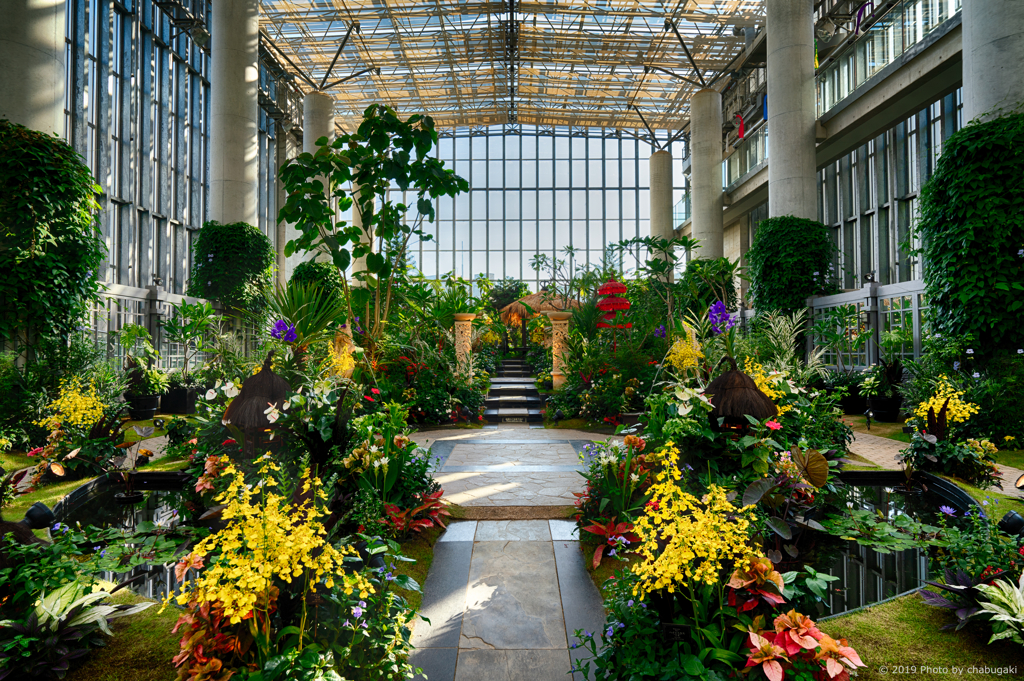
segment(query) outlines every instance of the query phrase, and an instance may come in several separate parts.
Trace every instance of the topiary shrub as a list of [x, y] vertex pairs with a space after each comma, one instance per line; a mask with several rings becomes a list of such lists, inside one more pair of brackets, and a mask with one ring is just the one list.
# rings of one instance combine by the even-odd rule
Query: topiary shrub
[[329, 292], [331, 296], [342, 296], [344, 292], [344, 282], [340, 273], [333, 263], [310, 261], [304, 261], [295, 268], [290, 279], [290, 283], [295, 283], [307, 286], [315, 286]]
[[948, 138], [934, 173], [922, 188], [918, 232], [923, 245], [924, 276], [933, 332], [946, 336], [970, 335], [975, 339], [978, 359], [989, 356], [997, 349], [1015, 350], [1024, 346], [1024, 330], [1019, 321], [1024, 308], [1024, 181], [1024, 114], [1015, 114], [980, 123], [971, 123]]
[[68, 338], [84, 316], [89, 306], [99, 295], [97, 273], [106, 251], [95, 216], [99, 207], [94, 197], [100, 190], [80, 155], [61, 139], [0, 119], [0, 272], [4, 273], [0, 278], [0, 339], [30, 346], [39, 333]]
[[229, 307], [252, 311], [262, 310], [264, 306], [262, 290], [271, 283], [275, 253], [268, 237], [257, 228], [244, 222], [225, 224], [210, 220], [194, 237], [192, 245], [193, 262], [188, 285], [187, 295], [219, 301]]
[[748, 275], [751, 281], [749, 292], [754, 308], [759, 312], [779, 311], [790, 313], [806, 307], [808, 297], [839, 292], [832, 274], [832, 263], [836, 250], [829, 233], [830, 228], [819, 222], [789, 215], [770, 218], [759, 223], [753, 243], [746, 255], [748, 263]]

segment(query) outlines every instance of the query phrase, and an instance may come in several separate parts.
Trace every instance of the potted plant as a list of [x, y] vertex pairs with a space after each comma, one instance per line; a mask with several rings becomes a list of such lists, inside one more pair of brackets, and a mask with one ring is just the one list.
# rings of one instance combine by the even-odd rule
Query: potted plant
[[839, 404], [845, 414], [852, 415], [861, 415], [867, 410], [866, 398], [861, 391], [861, 386], [864, 376], [861, 372], [848, 372], [833, 370], [826, 373], [825, 382], [830, 393], [840, 393]]
[[888, 361], [881, 359], [879, 363], [866, 372], [861, 385], [861, 392], [867, 399], [867, 409], [870, 413], [872, 419], [881, 422], [893, 423], [899, 421], [899, 415], [903, 397], [899, 394], [898, 387], [902, 380], [903, 369], [902, 364], [898, 359]]
[[153, 418], [159, 407], [161, 394], [167, 390], [168, 379], [165, 373], [152, 365], [159, 356], [152, 344], [152, 339], [148, 331], [139, 324], [127, 324], [118, 332], [117, 337], [119, 343], [126, 353], [125, 366], [127, 385], [124, 397], [129, 407], [129, 417], [134, 420], [144, 420]]
[[860, 378], [855, 370], [856, 359], [860, 356], [872, 334], [861, 321], [858, 309], [855, 305], [849, 304], [828, 309], [813, 326], [812, 333], [815, 345], [825, 349], [826, 364], [833, 360], [836, 368], [831, 374], [829, 382], [832, 388], [846, 388], [848, 392], [846, 398], [841, 398], [840, 402], [845, 414], [862, 414], [866, 409], [864, 397], [860, 392]]
[[169, 381], [170, 387], [161, 399], [161, 408], [164, 413], [179, 414], [195, 414], [196, 393], [203, 386], [195, 375], [190, 373], [190, 367], [198, 353], [209, 350], [205, 343], [208, 334], [215, 329], [220, 320], [220, 316], [214, 314], [213, 305], [207, 302], [191, 304], [184, 303], [180, 306], [174, 306], [174, 316], [163, 323], [164, 335], [169, 342], [181, 345], [183, 349], [183, 362], [181, 370], [171, 374]]

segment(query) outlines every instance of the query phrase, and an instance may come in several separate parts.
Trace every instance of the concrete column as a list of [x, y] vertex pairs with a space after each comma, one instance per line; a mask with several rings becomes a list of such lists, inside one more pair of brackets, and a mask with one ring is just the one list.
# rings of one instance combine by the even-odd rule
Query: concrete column
[[313, 154], [318, 149], [317, 140], [324, 136], [332, 143], [336, 136], [334, 109], [334, 99], [331, 95], [321, 92], [310, 92], [303, 97], [303, 152]]
[[[313, 154], [318, 150], [317, 140], [325, 136], [329, 142], [333, 142], [336, 136], [334, 109], [335, 101], [331, 95], [321, 92], [310, 92], [303, 97], [303, 152]], [[328, 253], [318, 252], [315, 257], [316, 262], [333, 262]], [[327, 178], [321, 176], [317, 177], [323, 183], [326, 192], [330, 195], [330, 189]], [[336, 207], [336, 203], [332, 200], [332, 205]], [[305, 255], [305, 259], [309, 259], [309, 255]]]
[[[352, 189], [353, 202], [352, 211], [352, 224], [363, 229], [363, 236], [361, 240], [361, 244], [368, 244], [373, 253], [374, 235], [372, 225], [364, 226], [363, 215], [355, 198], [360, 190], [359, 185], [353, 184]], [[353, 273], [366, 271], [366, 256], [353, 259], [352, 270]], [[352, 285], [362, 286], [363, 282], [356, 280]], [[372, 203], [370, 209], [374, 209]]]
[[13, 0], [4, 3], [3, 20], [0, 24], [0, 118], [49, 134], [54, 133], [64, 138], [65, 72], [65, 0]]
[[670, 152], [662, 150], [653, 153], [649, 159], [650, 203], [650, 236], [659, 238], [670, 239], [674, 238], [673, 209], [672, 199], [673, 191], [672, 164], [672, 157]]
[[814, 27], [813, 0], [766, 0], [767, 37], [769, 217], [789, 215], [814, 220], [818, 218], [818, 199], [816, 191], [816, 112], [814, 78]]
[[[568, 320], [572, 317], [572, 312], [558, 311], [546, 312], [552, 324], [552, 356], [553, 364], [552, 373], [553, 389], [558, 390], [565, 384], [566, 378], [563, 369], [565, 363], [564, 359], [565, 343], [568, 333]], [[653, 192], [653, 171], [652, 173], [652, 194]]]
[[978, 118], [988, 120], [995, 117], [998, 109], [1003, 109], [1003, 115], [1024, 103], [1024, 71], [1020, 68], [1024, 60], [1024, 3], [1019, 0], [965, 0], [962, 7], [963, 115], [965, 122]]
[[692, 253], [693, 258], [710, 259], [721, 258], [724, 253], [723, 199], [722, 176], [722, 135], [723, 121], [721, 92], [710, 89], [701, 89], [690, 98], [691, 199], [691, 236], [701, 242]]
[[[294, 269], [302, 260], [301, 256], [295, 254], [290, 258], [285, 257], [285, 246], [290, 238], [298, 236], [298, 232], [289, 228], [291, 224], [281, 221], [276, 223], [276, 240], [277, 256], [276, 260], [277, 272], [277, 282], [282, 286], [286, 284]], [[280, 124], [277, 131], [277, 168], [279, 169], [299, 153], [297, 141], [290, 131], [286, 131]], [[285, 205], [287, 197], [283, 184], [279, 181], [277, 185], [277, 205], [279, 209]]]
[[213, 3], [211, 52], [210, 189], [210, 204], [209, 219], [225, 223], [242, 222], [258, 225], [258, 157], [258, 30], [259, 0], [218, 0]]
[[455, 344], [458, 372], [462, 375], [471, 379], [473, 375], [471, 358], [472, 354], [472, 321], [476, 318], [476, 314], [470, 313], [455, 313]]

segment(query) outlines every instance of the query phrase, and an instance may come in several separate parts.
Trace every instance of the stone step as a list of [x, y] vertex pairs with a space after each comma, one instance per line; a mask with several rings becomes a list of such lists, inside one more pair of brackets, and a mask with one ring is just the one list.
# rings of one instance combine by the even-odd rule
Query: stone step
[[502, 395], [499, 397], [489, 395], [485, 400], [485, 408], [507, 408], [522, 407], [535, 409], [539, 409], [544, 405], [545, 401], [540, 395]]
[[534, 385], [534, 381], [529, 378], [531, 377], [519, 377], [497, 376], [490, 379], [492, 386], [495, 384], [499, 384]]
[[539, 409], [513, 408], [503, 408], [497, 409], [485, 409], [484, 415], [485, 420], [490, 423], [538, 423], [543, 421], [543, 417]]

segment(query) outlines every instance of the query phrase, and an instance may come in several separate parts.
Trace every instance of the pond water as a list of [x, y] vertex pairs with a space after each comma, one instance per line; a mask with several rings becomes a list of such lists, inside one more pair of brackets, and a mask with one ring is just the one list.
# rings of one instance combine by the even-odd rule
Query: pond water
[[[146, 520], [162, 527], [172, 528], [178, 524], [178, 515], [173, 503], [179, 495], [177, 491], [162, 489], [144, 490], [144, 502], [131, 505], [118, 504], [113, 496], [120, 491], [120, 487], [105, 487], [91, 490], [63, 508], [54, 509], [59, 521], [69, 525], [79, 523], [83, 526], [114, 527], [125, 529], [133, 529]], [[127, 573], [100, 572], [98, 577], [116, 583], [135, 579], [130, 588], [140, 595], [159, 600], [176, 591], [180, 585], [174, 574], [174, 563], [164, 565], [143, 565]]]
[[[820, 615], [835, 615], [878, 602], [921, 587], [929, 576], [927, 550], [916, 549], [882, 553], [853, 541], [841, 543], [838, 556], [825, 564], [814, 566], [820, 571], [825, 571], [840, 579], [832, 583], [831, 601]], [[956, 509], [959, 515], [966, 511], [970, 502], [966, 494], [937, 479], [925, 491], [901, 492], [902, 473], [891, 474], [855, 475], [847, 478], [854, 488], [853, 508], [880, 513], [888, 521], [899, 515], [906, 515], [920, 522], [937, 525], [939, 505], [949, 505]], [[886, 484], [864, 484], [872, 478]]]

